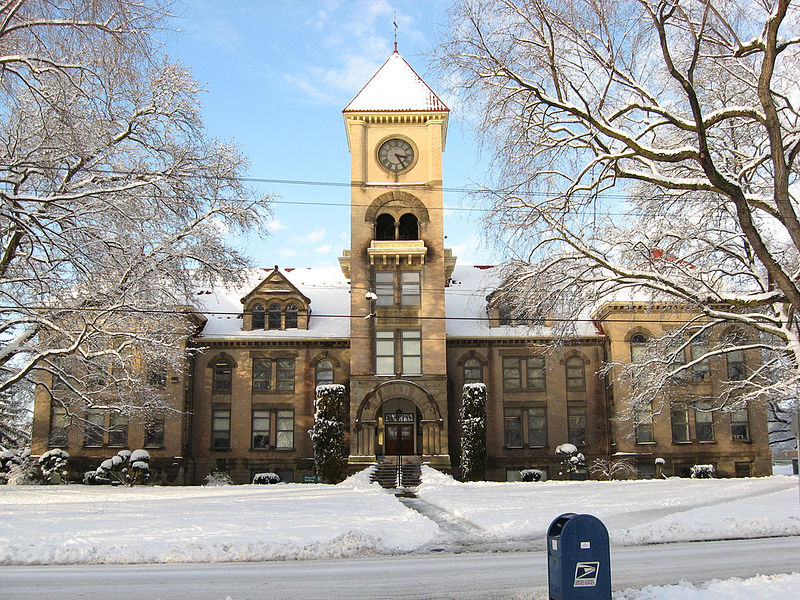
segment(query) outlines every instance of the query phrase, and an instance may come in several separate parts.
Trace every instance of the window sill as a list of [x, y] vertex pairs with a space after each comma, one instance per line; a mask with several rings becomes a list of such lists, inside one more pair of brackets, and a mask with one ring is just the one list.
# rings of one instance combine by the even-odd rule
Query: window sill
[[685, 441], [677, 441], [673, 440], [672, 443], [678, 445], [691, 445], [693, 442], [689, 440]]
[[654, 441], [641, 441], [643, 442], [636, 441], [635, 443], [638, 445], [656, 445], [656, 442]]
[[504, 449], [511, 450], [521, 450], [525, 448], [522, 446], [504, 446]]
[[701, 444], [715, 444], [717, 443], [716, 440], [698, 440], [698, 443]]
[[142, 448], [145, 449], [159, 450], [164, 448], [164, 446], [162, 445], [146, 445]]
[[210, 450], [213, 452], [230, 452], [231, 450], [231, 448], [230, 447], [224, 448], [218, 448], [212, 447]]
[[284, 452], [295, 451], [295, 448], [293, 447], [275, 447], [274, 450]]
[[733, 444], [734, 443], [751, 444], [752, 442], [752, 440], [748, 439], [732, 439]]

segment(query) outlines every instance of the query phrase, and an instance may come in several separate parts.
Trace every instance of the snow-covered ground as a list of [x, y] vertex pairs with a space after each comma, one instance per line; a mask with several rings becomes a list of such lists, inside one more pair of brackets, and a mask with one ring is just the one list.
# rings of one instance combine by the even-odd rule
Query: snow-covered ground
[[785, 600], [798, 597], [800, 590], [800, 572], [788, 575], [760, 576], [744, 580], [736, 578], [724, 580], [718, 580], [699, 586], [684, 582], [678, 585], [666, 586], [650, 586], [640, 589], [622, 591], [613, 593], [613, 600], [774, 600]]
[[[446, 533], [434, 522], [400, 503], [393, 495], [367, 480], [364, 472], [337, 486], [292, 484], [263, 486], [114, 488], [97, 486], [0, 487], [0, 564], [42, 564], [211, 562], [344, 557], [408, 552], [442, 538]], [[554, 516], [566, 512], [587, 512], [599, 516], [608, 526], [613, 544], [622, 545], [697, 539], [743, 538], [776, 535], [800, 535], [800, 513], [796, 478], [784, 476], [753, 479], [514, 483], [460, 483], [426, 467], [418, 494], [421, 499], [474, 526], [468, 530], [483, 539], [542, 538]]]

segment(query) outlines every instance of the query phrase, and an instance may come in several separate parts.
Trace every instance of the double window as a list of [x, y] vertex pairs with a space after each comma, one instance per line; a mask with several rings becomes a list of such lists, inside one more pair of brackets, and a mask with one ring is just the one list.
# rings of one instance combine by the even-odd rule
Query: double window
[[522, 358], [520, 357], [503, 357], [503, 385], [505, 391], [541, 391], [545, 389], [545, 362], [543, 358], [535, 357]]
[[[504, 442], [506, 448], [521, 448], [526, 445], [531, 448], [545, 447], [547, 443], [547, 427], [546, 408], [542, 406], [530, 406], [528, 407], [505, 407], [504, 412]], [[523, 425], [528, 424], [526, 429]]]
[[294, 411], [286, 409], [273, 409], [263, 406], [253, 406], [251, 424], [251, 449], [268, 449], [272, 448], [283, 449], [292, 449], [294, 445]]
[[252, 383], [252, 388], [254, 393], [266, 393], [274, 390], [278, 392], [290, 392], [294, 391], [295, 381], [295, 360], [292, 358], [253, 358]]
[[[377, 298], [376, 306], [396, 306], [398, 302], [402, 306], [419, 306], [421, 302], [420, 271], [376, 271], [374, 283]], [[400, 294], [395, 294], [398, 289]]]
[[377, 331], [375, 341], [375, 355], [376, 359], [375, 370], [375, 375], [393, 375], [399, 372], [405, 375], [418, 375], [422, 373], [422, 347], [420, 330], [396, 330], [392, 331]]

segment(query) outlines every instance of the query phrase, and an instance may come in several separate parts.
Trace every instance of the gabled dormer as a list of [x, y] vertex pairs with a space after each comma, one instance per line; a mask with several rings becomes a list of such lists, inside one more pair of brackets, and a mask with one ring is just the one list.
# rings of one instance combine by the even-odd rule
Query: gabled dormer
[[244, 331], [265, 330], [277, 330], [308, 329], [311, 300], [298, 290], [280, 270], [277, 265], [254, 289], [241, 299], [243, 307], [243, 322], [242, 326]]

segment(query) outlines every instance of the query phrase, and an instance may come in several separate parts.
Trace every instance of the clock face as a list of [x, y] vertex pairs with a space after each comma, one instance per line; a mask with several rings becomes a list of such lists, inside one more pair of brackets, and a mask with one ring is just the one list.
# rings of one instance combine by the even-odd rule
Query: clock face
[[390, 172], [399, 172], [408, 168], [413, 161], [414, 153], [412, 146], [407, 141], [400, 139], [390, 139], [383, 143], [378, 150], [378, 158], [381, 165]]

